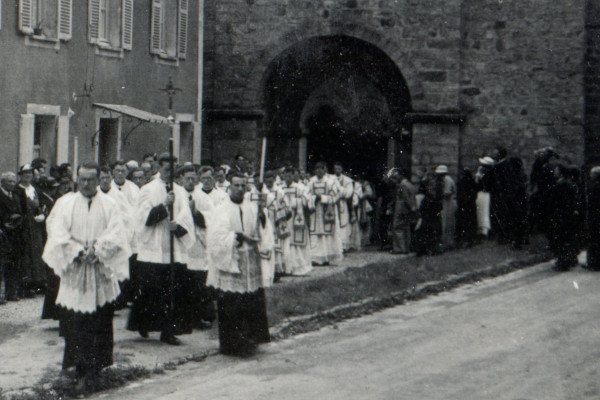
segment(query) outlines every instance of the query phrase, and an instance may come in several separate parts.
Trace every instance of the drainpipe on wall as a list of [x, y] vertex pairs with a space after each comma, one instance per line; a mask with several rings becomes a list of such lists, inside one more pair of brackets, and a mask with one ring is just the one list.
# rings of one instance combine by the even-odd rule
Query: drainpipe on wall
[[198, 129], [198, 135], [194, 135], [194, 141], [193, 145], [197, 152], [196, 158], [193, 156], [194, 162], [201, 164], [202, 152], [202, 128], [203, 115], [202, 111], [203, 107], [203, 55], [204, 33], [204, 0], [198, 0], [198, 76], [197, 105], [197, 119], [199, 128]]

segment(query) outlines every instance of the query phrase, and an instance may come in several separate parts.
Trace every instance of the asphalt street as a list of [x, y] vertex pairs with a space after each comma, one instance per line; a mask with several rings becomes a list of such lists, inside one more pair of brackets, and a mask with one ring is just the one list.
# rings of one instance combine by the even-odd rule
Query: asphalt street
[[241, 360], [218, 355], [200, 363], [188, 364], [177, 370], [106, 393], [97, 394], [93, 398], [149, 399], [358, 399], [599, 399], [600, 337], [600, 275], [579, 268], [565, 273], [557, 273], [546, 263], [504, 276], [464, 287], [419, 301], [400, 306], [279, 342], [264, 345], [258, 354], [249, 359]]

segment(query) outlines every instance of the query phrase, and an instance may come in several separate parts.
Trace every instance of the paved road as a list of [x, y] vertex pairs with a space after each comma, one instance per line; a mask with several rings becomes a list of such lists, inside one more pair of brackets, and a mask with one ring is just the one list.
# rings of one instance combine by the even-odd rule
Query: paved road
[[211, 357], [205, 362], [187, 365], [177, 370], [113, 392], [99, 394], [94, 398], [145, 399], [312, 399], [505, 399], [509, 400], [540, 399], [600, 399], [600, 275], [580, 269], [560, 274], [551, 271], [547, 263], [538, 266], [371, 315], [263, 347], [254, 358], [242, 361], [222, 356]]

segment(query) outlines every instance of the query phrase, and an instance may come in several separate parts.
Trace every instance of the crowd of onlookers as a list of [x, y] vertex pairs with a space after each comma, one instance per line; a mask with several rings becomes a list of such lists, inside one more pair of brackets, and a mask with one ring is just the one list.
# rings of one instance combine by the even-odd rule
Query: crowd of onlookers
[[383, 179], [380, 199], [384, 207], [377, 207], [378, 241], [383, 248], [387, 245], [394, 252], [415, 251], [417, 255], [438, 254], [446, 250], [475, 244], [489, 238], [518, 249], [527, 244], [531, 234], [544, 234], [557, 260], [555, 270], [567, 270], [577, 265], [577, 256], [581, 250], [588, 249], [586, 269], [600, 269], [599, 250], [595, 234], [600, 226], [600, 167], [579, 167], [562, 157], [551, 147], [536, 150], [529, 177], [525, 172], [523, 162], [519, 157], [509, 155], [506, 149], [498, 148], [488, 156], [481, 157], [476, 172], [464, 167], [459, 171], [456, 181], [450, 176], [445, 165], [437, 166], [432, 172], [420, 168], [412, 182], [399, 171], [392, 171]]
[[[490, 238], [517, 248], [527, 244], [531, 233], [544, 233], [557, 258], [557, 268], [565, 270], [577, 264], [576, 256], [581, 249], [588, 247], [588, 268], [599, 268], [599, 246], [594, 240], [600, 221], [600, 166], [585, 171], [563, 159], [551, 148], [537, 150], [528, 178], [521, 159], [500, 148], [480, 159], [476, 172], [463, 167], [454, 178], [444, 164], [431, 169], [417, 168], [413, 174], [394, 168], [379, 178], [361, 178], [349, 174], [340, 163], [335, 163], [331, 175], [326, 164], [318, 163], [314, 172], [321, 168], [322, 179], [293, 167], [268, 170], [260, 183], [260, 177], [241, 155], [236, 156], [232, 164], [209, 167], [215, 189], [227, 191], [229, 174], [239, 171], [248, 177], [248, 192], [272, 193], [273, 218], [276, 211], [287, 207], [285, 190], [296, 186], [295, 193], [302, 193], [304, 213], [297, 207], [276, 222], [275, 231], [285, 236], [285, 225], [295, 226], [291, 214], [307, 226], [308, 247], [313, 247], [311, 242], [310, 217], [323, 197], [311, 180], [331, 182], [333, 204], [323, 208], [324, 222], [330, 214], [337, 231], [335, 240], [339, 243], [338, 255], [312, 258], [312, 265], [335, 264], [343, 253], [372, 245], [395, 254], [435, 255], [454, 248], [469, 246]], [[4, 172], [0, 180], [1, 257], [0, 270], [0, 303], [41, 294], [52, 279], [56, 279], [41, 260], [46, 233], [45, 222], [54, 202], [65, 193], [75, 190], [71, 165], [63, 164], [49, 168], [45, 160], [38, 159], [20, 167], [17, 173]], [[156, 154], [145, 154], [141, 161], [118, 161], [106, 168], [115, 185], [122, 185], [126, 179], [141, 187], [152, 179], [157, 171]], [[276, 278], [287, 273], [282, 264], [276, 268]], [[194, 165], [200, 177], [202, 166]]]

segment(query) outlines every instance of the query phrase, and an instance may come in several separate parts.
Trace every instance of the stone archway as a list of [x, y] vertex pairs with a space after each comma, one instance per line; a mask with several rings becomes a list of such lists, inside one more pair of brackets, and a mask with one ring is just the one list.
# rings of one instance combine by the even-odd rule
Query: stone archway
[[326, 162], [341, 161], [355, 173], [373, 176], [392, 164], [410, 170], [411, 136], [402, 133], [411, 130], [403, 121], [404, 115], [411, 110], [410, 94], [405, 80], [395, 63], [379, 48], [363, 40], [343, 35], [315, 37], [301, 41], [285, 50], [272, 60], [268, 66], [264, 81], [265, 132], [269, 139], [269, 159], [274, 166], [290, 163], [311, 169], [313, 163], [324, 158]]

